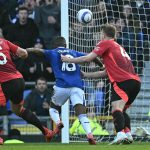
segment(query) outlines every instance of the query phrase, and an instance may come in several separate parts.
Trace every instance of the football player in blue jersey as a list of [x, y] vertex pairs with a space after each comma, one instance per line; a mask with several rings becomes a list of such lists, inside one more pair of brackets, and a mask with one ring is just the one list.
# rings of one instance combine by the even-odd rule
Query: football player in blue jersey
[[61, 107], [69, 98], [75, 110], [75, 112], [79, 119], [87, 135], [87, 139], [89, 142], [89, 144], [96, 144], [96, 142], [92, 134], [92, 132], [90, 126], [89, 121], [86, 114], [86, 108], [84, 105], [84, 99], [83, 82], [81, 78], [80, 66], [78, 64], [70, 63], [66, 63], [61, 61], [61, 54], [71, 58], [78, 57], [85, 55], [84, 53], [77, 52], [77, 51], [66, 48], [66, 41], [64, 37], [57, 37], [53, 39], [52, 45], [54, 49], [50, 50], [39, 49], [35, 48], [28, 48], [27, 50], [28, 52], [32, 52], [36, 54], [40, 54], [45, 55], [46, 60], [49, 62], [55, 75], [56, 83], [54, 86], [54, 95], [53, 95], [49, 110], [51, 118], [56, 124], [56, 128], [53, 133], [54, 133], [53, 136], [59, 133], [63, 127], [64, 126], [60, 119], [60, 113]]

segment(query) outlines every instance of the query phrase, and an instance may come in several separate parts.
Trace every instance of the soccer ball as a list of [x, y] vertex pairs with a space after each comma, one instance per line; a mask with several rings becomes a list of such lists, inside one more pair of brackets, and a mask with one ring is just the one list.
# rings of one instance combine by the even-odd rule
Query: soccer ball
[[77, 18], [80, 23], [88, 24], [89, 23], [92, 21], [92, 12], [88, 9], [83, 9], [79, 10], [77, 14]]

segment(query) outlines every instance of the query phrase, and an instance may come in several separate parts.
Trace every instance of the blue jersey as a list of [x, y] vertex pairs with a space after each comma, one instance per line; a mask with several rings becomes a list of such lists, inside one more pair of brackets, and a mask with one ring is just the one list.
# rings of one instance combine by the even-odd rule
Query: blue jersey
[[78, 51], [68, 49], [63, 47], [58, 47], [58, 48], [51, 50], [45, 50], [45, 55], [46, 59], [50, 64], [54, 73], [56, 80], [56, 86], [64, 88], [75, 87], [77, 87], [83, 89], [83, 82], [81, 78], [80, 70], [80, 66], [79, 65], [74, 63], [70, 63], [62, 62], [61, 59], [61, 54], [73, 58], [77, 57], [84, 56], [84, 53], [76, 52]]

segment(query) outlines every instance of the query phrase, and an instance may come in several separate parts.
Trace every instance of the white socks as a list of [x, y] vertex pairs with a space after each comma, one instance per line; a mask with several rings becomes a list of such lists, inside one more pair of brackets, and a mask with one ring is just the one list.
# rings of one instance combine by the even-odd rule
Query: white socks
[[49, 111], [50, 116], [53, 121], [54, 121], [56, 125], [59, 123], [60, 123], [60, 118], [59, 113], [56, 109], [52, 108], [50, 108]]
[[89, 119], [88, 119], [86, 114], [80, 114], [78, 117], [78, 118], [81, 123], [83, 128], [87, 134], [88, 135], [90, 133], [92, 133], [91, 130]]
[[[78, 116], [79, 121], [81, 122], [82, 126], [88, 136], [89, 133], [92, 133], [91, 130], [89, 119], [88, 119], [86, 114], [82, 114]], [[52, 108], [50, 108], [49, 111], [51, 119], [53, 120], [56, 125], [59, 123], [60, 123], [60, 118], [59, 113], [56, 109]]]

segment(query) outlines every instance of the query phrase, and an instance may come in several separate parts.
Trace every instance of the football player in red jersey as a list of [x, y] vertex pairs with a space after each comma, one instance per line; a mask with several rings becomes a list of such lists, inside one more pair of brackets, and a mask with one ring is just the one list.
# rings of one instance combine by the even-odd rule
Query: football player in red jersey
[[2, 90], [1, 85], [0, 87], [0, 106], [6, 106], [6, 99]]
[[0, 85], [5, 96], [6, 100], [9, 99], [11, 100], [11, 104], [12, 110], [16, 115], [22, 118], [29, 123], [30, 123], [40, 129], [47, 141], [50, 141], [52, 136], [53, 136], [53, 132], [45, 127], [43, 127], [41, 123], [37, 117], [30, 111], [24, 108], [23, 105], [23, 94], [25, 87], [25, 83], [22, 75], [16, 68], [11, 58], [11, 53], [23, 59], [29, 56], [26, 50], [21, 48], [6, 40], [2, 38], [0, 38]]
[[96, 46], [93, 51], [85, 56], [80, 57], [76, 58], [69, 58], [65, 56], [62, 55], [61, 58], [63, 62], [76, 63], [90, 62], [91, 61], [97, 57], [101, 57], [105, 66], [105, 70], [93, 73], [84, 73], [82, 74], [86, 77], [94, 77], [92, 78], [103, 77], [108, 76], [110, 81], [112, 85], [111, 105], [112, 107], [112, 114], [117, 135], [113, 142], [109, 143], [112, 144], [118, 144], [123, 142], [126, 143], [132, 143], [133, 139], [130, 131], [131, 129], [130, 122], [130, 118], [128, 114], [126, 113], [126, 109], [132, 104], [140, 90], [141, 84], [139, 76], [135, 73], [131, 60], [129, 56], [126, 52], [122, 46], [115, 42], [114, 38], [115, 40], [116, 28], [113, 26], [108, 24], [103, 26], [102, 25], [101, 36], [101, 40]]
[[[1, 88], [1, 85], [0, 88], [0, 106], [5, 106], [6, 104], [6, 100]], [[4, 144], [3, 143], [3, 140], [0, 136], [0, 145]]]

